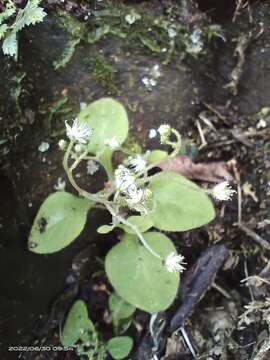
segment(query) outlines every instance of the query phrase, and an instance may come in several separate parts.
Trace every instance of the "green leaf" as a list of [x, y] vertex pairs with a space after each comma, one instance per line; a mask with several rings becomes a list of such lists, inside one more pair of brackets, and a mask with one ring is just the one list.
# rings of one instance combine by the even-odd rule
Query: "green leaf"
[[7, 24], [2, 24], [4, 25], [0, 25], [0, 40], [3, 38], [8, 28]]
[[[116, 333], [118, 333], [120, 327], [127, 329], [131, 323], [132, 318], [131, 317], [135, 311], [136, 309], [134, 306], [128, 303], [116, 293], [112, 293], [109, 299], [109, 307], [113, 322], [114, 328]], [[122, 320], [128, 320], [123, 322]]]
[[15, 32], [11, 32], [8, 36], [6, 36], [3, 42], [2, 48], [5, 55], [13, 56], [16, 58], [17, 58], [18, 48], [17, 40]]
[[213, 220], [215, 216], [215, 212], [212, 203], [206, 193], [194, 183], [179, 175], [172, 172], [162, 172], [150, 182], [149, 187], [153, 194], [154, 204], [154, 210], [149, 214], [156, 228], [166, 231], [185, 231], [199, 227]]
[[16, 10], [16, 7], [11, 0], [7, 1], [6, 2], [4, 11], [0, 14], [0, 25], [6, 20], [14, 14], [15, 14]]
[[[142, 233], [148, 230], [153, 226], [153, 222], [149, 216], [145, 216], [133, 215], [127, 218], [128, 223], [129, 221], [133, 226], [134, 224], [141, 233]], [[122, 228], [126, 232], [132, 234], [134, 234], [134, 232], [129, 226], [121, 224], [119, 224], [118, 227]]]
[[[135, 235], [126, 234], [121, 242], [112, 248], [106, 256], [105, 265], [106, 272], [113, 287], [122, 298], [129, 303], [141, 309], [150, 313], [155, 313], [167, 309], [173, 301], [176, 295], [179, 283], [179, 273], [169, 273], [163, 264], [162, 260], [155, 257], [141, 244]], [[176, 251], [174, 246], [170, 239], [163, 234], [156, 232], [148, 232], [143, 235], [145, 240], [152, 249], [163, 258], [164, 258], [172, 252]]]
[[130, 352], [132, 348], [133, 344], [133, 339], [127, 336], [120, 336], [111, 339], [107, 342], [106, 347], [107, 350], [113, 358], [114, 359], [122, 359], [126, 357]]
[[69, 312], [66, 320], [64, 326], [63, 332], [60, 339], [63, 346], [70, 346], [75, 344], [78, 340], [82, 338], [84, 334], [88, 334], [95, 333], [95, 328], [91, 321], [88, 317], [88, 313], [86, 305], [82, 300], [79, 300], [74, 303]]
[[119, 320], [118, 326], [114, 328], [115, 335], [119, 335], [123, 334], [128, 330], [131, 325], [133, 321], [133, 316], [129, 316], [131, 317]]
[[88, 210], [91, 208], [92, 204], [89, 200], [79, 198], [73, 195], [63, 191], [59, 191], [48, 196], [41, 206], [35, 219], [32, 227], [28, 243], [29, 249], [36, 253], [52, 253], [61, 250], [72, 242], [81, 232], [85, 224]]
[[106, 139], [116, 138], [121, 145], [124, 142], [127, 136], [128, 132], [128, 119], [127, 114], [123, 106], [118, 102], [110, 98], [103, 98], [92, 103], [82, 110], [78, 116], [78, 119], [87, 123], [89, 127], [93, 129], [93, 135], [90, 140], [88, 146], [89, 152], [97, 154], [99, 152], [103, 152], [106, 147], [104, 143]]
[[97, 229], [97, 232], [100, 234], [106, 234], [112, 231], [115, 227], [114, 225], [103, 225], [101, 226]]
[[166, 159], [168, 157], [168, 153], [166, 151], [160, 150], [152, 150], [154, 151], [150, 151], [150, 153], [147, 158], [147, 161], [151, 164], [157, 163], [162, 161]]
[[108, 148], [104, 148], [103, 152], [100, 154], [99, 158], [99, 162], [104, 168], [107, 173], [109, 180], [113, 180], [114, 176], [114, 171], [112, 163], [112, 154], [113, 154], [112, 150]]
[[75, 52], [76, 47], [79, 43], [81, 39], [80, 38], [77, 38], [69, 40], [66, 47], [58, 60], [54, 61], [53, 62], [54, 69], [57, 70], [64, 67], [69, 63]]
[[27, 8], [26, 6], [24, 17], [25, 15], [25, 20], [24, 18], [25, 23], [27, 26], [36, 24], [36, 23], [44, 21], [43, 20], [43, 19], [46, 15], [46, 14], [43, 9], [44, 8], [39, 7], [38, 4], [41, 1], [28, 1]]
[[34, 25], [39, 22], [42, 22], [44, 17], [46, 16], [46, 14], [42, 8], [38, 6], [40, 2], [40, 0], [29, 0], [26, 5], [24, 9], [20, 10], [13, 26], [14, 31], [18, 32], [19, 31], [25, 27], [25, 26]]

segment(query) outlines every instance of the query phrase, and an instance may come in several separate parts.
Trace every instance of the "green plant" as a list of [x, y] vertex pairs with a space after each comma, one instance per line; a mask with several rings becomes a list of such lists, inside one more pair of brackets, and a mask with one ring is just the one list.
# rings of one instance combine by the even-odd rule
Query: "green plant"
[[[133, 340], [127, 336], [117, 336], [112, 338], [106, 342], [100, 340], [98, 333], [93, 323], [88, 317], [88, 313], [86, 305], [82, 300], [78, 300], [73, 305], [70, 310], [66, 319], [61, 337], [61, 342], [63, 346], [69, 347], [74, 346], [78, 355], [87, 355], [89, 360], [100, 360], [104, 359], [105, 352], [109, 352], [113, 359], [119, 360], [125, 358], [131, 350], [133, 345]], [[128, 303], [126, 306], [129, 307]]]
[[17, 9], [13, 1], [9, 0], [5, 0], [5, 7], [4, 11], [0, 15], [0, 40], [3, 39], [2, 49], [5, 55], [9, 55], [13, 57], [17, 60], [18, 54], [18, 48], [17, 33], [21, 30], [26, 26], [34, 25], [37, 23], [41, 22], [46, 15], [42, 7], [39, 6], [41, 0], [28, 0], [25, 7], [22, 9]]
[[[182, 255], [178, 255], [175, 246], [168, 236], [157, 230], [180, 232], [196, 228], [208, 223], [215, 217], [215, 212], [207, 192], [221, 200], [229, 200], [233, 192], [227, 182], [220, 183], [211, 190], [204, 190], [189, 180], [173, 172], [167, 171], [159, 172], [153, 175], [149, 173], [161, 160], [173, 161], [181, 149], [181, 137], [178, 131], [169, 125], [161, 125], [158, 129], [161, 144], [167, 145], [172, 149], [170, 153], [160, 150], [148, 151], [144, 154], [133, 153], [124, 146], [128, 133], [128, 118], [124, 107], [118, 102], [110, 98], [103, 98], [92, 103], [80, 112], [72, 126], [66, 123], [68, 142], [62, 139], [58, 144], [64, 152], [63, 166], [70, 182], [79, 195], [79, 198], [63, 191], [50, 195], [41, 206], [34, 221], [29, 238], [29, 248], [36, 253], [52, 253], [60, 250], [72, 242], [81, 232], [85, 224], [88, 211], [96, 206], [110, 212], [112, 219], [111, 223], [100, 226], [97, 231], [102, 234], [108, 233], [116, 228], [120, 228], [124, 233], [122, 240], [110, 249], [105, 260], [105, 271], [116, 293], [109, 303], [112, 315], [115, 334], [120, 334], [129, 322], [135, 307], [152, 314], [167, 309], [174, 300], [179, 286], [179, 273], [184, 270], [184, 259]], [[74, 171], [81, 162], [87, 162], [88, 171], [92, 166], [91, 176], [101, 166], [105, 169], [108, 179], [105, 188], [97, 193], [90, 193], [79, 186], [74, 176]], [[114, 169], [111, 158], [115, 152], [123, 152], [124, 160]], [[130, 304], [121, 306], [121, 301]]]

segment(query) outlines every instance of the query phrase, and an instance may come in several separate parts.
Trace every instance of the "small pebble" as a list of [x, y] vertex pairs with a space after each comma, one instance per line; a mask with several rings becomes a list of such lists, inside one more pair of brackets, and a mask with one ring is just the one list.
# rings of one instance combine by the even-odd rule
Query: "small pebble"
[[50, 145], [48, 142], [43, 142], [39, 145], [38, 150], [43, 153], [44, 152], [45, 152], [49, 149]]

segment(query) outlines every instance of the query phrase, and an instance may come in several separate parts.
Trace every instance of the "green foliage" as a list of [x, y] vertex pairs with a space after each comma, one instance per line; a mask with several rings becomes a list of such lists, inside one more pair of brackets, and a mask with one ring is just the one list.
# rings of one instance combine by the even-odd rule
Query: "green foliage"
[[116, 293], [111, 294], [111, 295], [109, 299], [109, 308], [112, 318], [114, 329], [114, 331], [116, 335], [121, 334], [127, 330], [130, 325], [132, 321], [132, 316], [136, 309], [134, 306], [128, 303], [123, 299]]
[[[105, 269], [111, 283], [114, 288], [124, 300], [138, 308], [150, 313], [154, 313], [165, 310], [170, 306], [174, 299], [179, 285], [179, 273], [169, 273], [163, 265], [161, 260], [155, 257], [141, 244], [136, 236], [126, 234], [121, 242], [114, 246], [109, 252], [106, 257], [105, 264]], [[145, 241], [150, 245], [153, 250], [163, 257], [165, 257], [171, 252], [175, 251], [175, 247], [169, 238], [163, 234], [156, 232], [150, 232], [144, 234]]]
[[68, 100], [69, 100], [67, 96], [63, 95], [57, 100], [53, 103], [49, 109], [48, 114], [48, 118], [45, 124], [45, 128], [51, 131], [52, 127], [52, 122], [57, 115], [61, 115], [65, 116], [71, 112], [73, 110], [72, 109], [69, 105]]
[[107, 225], [104, 225], [100, 226], [97, 230], [97, 232], [100, 234], [106, 234], [112, 231], [115, 227], [116, 226], [110, 225], [112, 226]]
[[[126, 111], [120, 103], [110, 98], [103, 98], [88, 105], [79, 113], [78, 118], [67, 130], [69, 141], [61, 140], [61, 148], [65, 153], [63, 163], [67, 176], [74, 188], [83, 197], [79, 198], [65, 192], [58, 192], [49, 196], [41, 206], [34, 222], [29, 239], [29, 248], [35, 253], [51, 253], [62, 249], [73, 241], [81, 232], [85, 224], [88, 210], [94, 206], [107, 210], [111, 215], [111, 224], [99, 226], [97, 230], [99, 234], [107, 234], [116, 228], [124, 233], [122, 240], [110, 249], [105, 258], [105, 269], [109, 280], [116, 292], [110, 296], [109, 305], [112, 318], [114, 333], [117, 337], [105, 344], [100, 340], [94, 327], [88, 318], [86, 307], [80, 302], [75, 304], [67, 318], [63, 333], [62, 342], [66, 344], [77, 344], [77, 355], [86, 355], [92, 359], [98, 360], [103, 359], [107, 350], [114, 359], [121, 359], [128, 354], [132, 346], [132, 339], [120, 336], [131, 326], [134, 310], [138, 308], [152, 314], [166, 310], [173, 302], [178, 290], [180, 279], [180, 272], [184, 270], [184, 260], [168, 237], [162, 233], [149, 231], [152, 227], [165, 231], [186, 231], [206, 224], [214, 218], [215, 212], [212, 204], [205, 190], [174, 172], [161, 171], [152, 176], [150, 172], [156, 163], [164, 160], [173, 161], [180, 152], [182, 143], [181, 136], [177, 130], [168, 125], [161, 126], [158, 130], [161, 143], [170, 146], [172, 151], [153, 150], [144, 154], [139, 146], [129, 147], [121, 145], [127, 140], [129, 123]], [[93, 194], [81, 188], [76, 182], [73, 172], [84, 161], [97, 163], [104, 167], [109, 179], [103, 190]], [[115, 150], [123, 154], [115, 158], [119, 166], [114, 170], [112, 162], [112, 156]], [[56, 111], [66, 102], [65, 98], [55, 105]]]
[[[91, 45], [111, 36], [118, 37], [125, 40], [128, 45], [138, 48], [141, 48], [158, 56], [164, 64], [168, 64], [174, 54], [183, 57], [188, 55], [195, 56], [203, 51], [196, 49], [197, 45], [197, 39], [193, 39], [192, 34], [186, 24], [179, 22], [179, 18], [181, 18], [184, 11], [184, 5], [174, 6], [172, 11], [167, 11], [161, 16], [149, 15], [149, 11], [145, 11], [145, 7], [136, 6], [136, 10], [131, 6], [124, 3], [113, 2], [104, 0], [99, 5], [100, 9], [92, 12], [88, 22], [80, 22], [65, 13], [60, 12], [59, 20], [61, 24], [66, 30], [69, 38], [67, 46], [59, 60], [54, 62], [55, 69], [59, 69], [67, 64], [73, 56], [76, 46], [82, 41]], [[97, 77], [105, 85], [101, 85], [111, 93], [117, 94], [118, 90], [115, 86], [114, 80], [108, 81], [108, 73], [105, 80], [103, 74], [99, 73]], [[216, 35], [217, 29], [202, 29], [202, 38], [210, 38]], [[110, 85], [108, 90], [107, 85]]]
[[133, 341], [130, 337], [126, 336], [121, 336], [110, 339], [107, 343], [106, 348], [107, 350], [113, 358], [114, 359], [119, 360], [124, 358], [128, 355], [131, 350], [133, 345]]
[[79, 43], [80, 42], [80, 38], [76, 38], [74, 39], [70, 39], [68, 42], [67, 46], [64, 50], [60, 58], [52, 63], [54, 67], [56, 71], [57, 70], [66, 66], [69, 62], [74, 54], [75, 52], [76, 47]]
[[10, 96], [11, 98], [14, 102], [15, 108], [19, 116], [20, 115], [21, 117], [22, 113], [20, 102], [20, 98], [22, 94], [23, 85], [23, 81], [26, 75], [26, 73], [19, 73], [19, 72], [11, 79], [10, 90]]
[[94, 154], [99, 155], [101, 164], [102, 164], [108, 173], [109, 177], [113, 177], [112, 170], [112, 166], [111, 162], [112, 152], [106, 145], [105, 141], [114, 137], [120, 145], [124, 142], [128, 134], [128, 119], [126, 111], [120, 103], [110, 98], [103, 98], [92, 103], [82, 110], [78, 116], [79, 121], [84, 122], [93, 130], [94, 135], [88, 145], [89, 152]]
[[88, 313], [86, 305], [82, 300], [77, 300], [71, 308], [66, 319], [60, 340], [63, 346], [76, 346], [76, 353], [79, 355], [87, 355], [90, 360], [104, 360], [105, 352], [108, 351], [114, 359], [122, 359], [128, 355], [132, 348], [133, 342], [131, 338], [126, 336], [114, 337], [105, 344], [100, 340], [94, 325], [88, 317]]
[[149, 163], [154, 164], [160, 162], [164, 160], [168, 157], [168, 153], [166, 151], [160, 150], [152, 150], [148, 156], [147, 159]]
[[153, 194], [155, 206], [150, 216], [154, 224], [154, 226], [161, 230], [170, 231], [185, 231], [199, 227], [213, 220], [215, 216], [215, 212], [212, 203], [204, 191], [195, 184], [182, 176], [179, 175], [172, 172], [162, 172], [152, 179], [149, 187]]
[[78, 299], [73, 305], [69, 312], [66, 320], [64, 326], [63, 332], [61, 336], [61, 343], [65, 346], [71, 346], [75, 344], [79, 339], [83, 339], [86, 333], [91, 333], [92, 337], [95, 332], [94, 325], [88, 317], [88, 313], [87, 308], [84, 302]]
[[127, 137], [128, 131], [128, 120], [126, 111], [124, 107], [118, 102], [110, 98], [105, 98], [95, 101], [82, 110], [78, 116], [78, 118], [81, 122], [85, 122], [93, 131], [94, 135], [88, 145], [88, 149], [90, 153], [98, 154], [98, 152], [103, 152], [107, 148], [105, 143], [106, 139], [110, 139], [114, 136], [119, 143], [119, 145], [123, 143]]
[[[150, 216], [145, 216], [133, 215], [128, 217], [128, 222], [136, 226], [137, 229], [142, 233], [148, 230], [153, 226], [153, 222]], [[134, 234], [134, 230], [132, 230], [129, 226], [125, 225], [117, 225], [120, 227], [125, 230], [125, 232], [132, 234]]]
[[90, 61], [90, 66], [91, 74], [94, 80], [98, 82], [106, 91], [108, 94], [113, 95], [119, 95], [119, 91], [116, 85], [115, 74], [115, 72], [113, 68], [107, 61], [104, 57], [105, 56], [98, 55], [96, 56], [91, 56]]
[[85, 224], [88, 210], [92, 207], [92, 203], [85, 199], [81, 199], [63, 191], [51, 194], [42, 204], [34, 221], [29, 238], [28, 244], [30, 251], [37, 253], [51, 253], [59, 251], [71, 243], [81, 232]]
[[[17, 36], [18, 32], [22, 30], [26, 26], [34, 25], [37, 23], [42, 22], [46, 14], [43, 9], [39, 5], [42, 0], [28, 0], [25, 7], [17, 10], [15, 5], [11, 0], [7, 0], [4, 12], [0, 16], [0, 39], [5, 39], [3, 40], [2, 49], [4, 54], [11, 56], [17, 59], [18, 55], [18, 47]], [[13, 18], [17, 12], [16, 16], [13, 20]]]

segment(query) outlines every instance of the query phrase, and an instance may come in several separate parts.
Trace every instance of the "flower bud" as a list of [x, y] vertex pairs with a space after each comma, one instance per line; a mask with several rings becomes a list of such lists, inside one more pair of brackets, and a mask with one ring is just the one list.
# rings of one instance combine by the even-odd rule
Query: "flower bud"
[[158, 131], [160, 135], [160, 140], [161, 144], [166, 144], [168, 141], [171, 134], [171, 126], [167, 124], [165, 124], [161, 125], [158, 129]]
[[76, 144], [74, 148], [75, 152], [78, 153], [82, 153], [85, 147], [84, 146], [80, 144]]
[[67, 147], [67, 142], [65, 140], [61, 139], [58, 143], [58, 145], [60, 149], [60, 150], [65, 151]]

